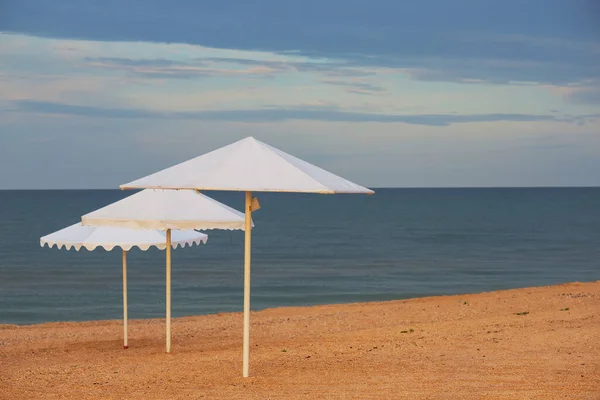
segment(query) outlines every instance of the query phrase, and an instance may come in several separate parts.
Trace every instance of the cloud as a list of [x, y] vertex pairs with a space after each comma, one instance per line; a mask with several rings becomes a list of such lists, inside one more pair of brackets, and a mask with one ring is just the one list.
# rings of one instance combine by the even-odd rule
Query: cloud
[[[84, 60], [90, 67], [114, 70], [120, 70], [150, 78], [180, 78], [184, 79], [198, 77], [227, 76], [240, 76], [244, 75], [253, 76], [272, 77], [278, 74], [292, 73], [296, 72], [315, 73], [328, 77], [336, 78], [341, 77], [367, 77], [376, 75], [382, 71], [364, 66], [355, 66], [345, 61], [329, 61], [309, 60], [305, 61], [283, 60], [279, 61], [236, 57], [209, 57], [197, 58], [186, 61], [178, 61], [162, 58], [151, 59], [112, 57], [85, 57]], [[375, 90], [373, 86], [369, 88], [358, 82], [353, 89], [360, 90]], [[235, 66], [241, 66], [246, 68], [240, 69]], [[335, 85], [336, 81], [327, 82]], [[257, 52], [254, 56], [261, 56]], [[347, 85], [352, 87], [352, 82]]]
[[138, 59], [114, 57], [85, 57], [84, 60], [90, 67], [113, 70], [120, 70], [147, 78], [155, 78], [162, 79], [166, 78], [187, 79], [201, 77], [208, 77], [225, 76], [230, 77], [241, 76], [250, 77], [271, 77], [278, 71], [268, 66], [257, 64], [254, 66], [244, 69], [236, 69], [219, 67], [209, 63], [197, 60], [191, 62], [187, 62], [164, 59]]
[[85, 57], [84, 60], [89, 63], [103, 65], [110, 65], [128, 67], [154, 67], [158, 68], [188, 65], [190, 63], [182, 63], [166, 59], [137, 59], [114, 57]]
[[[194, 44], [217, 48], [269, 51], [286, 55], [301, 55], [344, 63], [349, 67], [386, 67], [410, 70], [415, 79], [461, 82], [483, 81], [491, 83], [536, 82], [551, 84], [573, 84], [600, 78], [600, 51], [599, 9], [592, 0], [559, 1], [555, 0], [459, 0], [451, 2], [444, 0], [427, 0], [406, 3], [393, 0], [373, 0], [367, 7], [363, 1], [349, 0], [335, 0], [324, 2], [313, 0], [280, 2], [273, 0], [261, 0], [249, 3], [242, 0], [222, 0], [218, 6], [205, 2], [185, 2], [174, 7], [166, 0], [104, 1], [100, 7], [92, 0], [63, 0], [59, 2], [10, 0], [4, 4], [0, 24], [0, 31], [21, 33], [48, 37], [85, 39], [107, 41], [135, 41]], [[320, 68], [320, 65], [303, 65], [302, 68]]]
[[322, 108], [316, 107], [295, 107], [251, 109], [212, 110], [188, 112], [157, 112], [139, 109], [120, 109], [73, 105], [54, 102], [45, 102], [25, 100], [10, 102], [4, 111], [13, 112], [66, 115], [92, 117], [146, 119], [193, 119], [211, 121], [244, 122], [250, 123], [263, 122], [273, 122], [291, 120], [303, 120], [333, 122], [358, 122], [401, 123], [434, 126], [444, 126], [460, 123], [487, 122], [523, 122], [550, 121], [582, 124], [600, 118], [600, 114], [563, 116], [522, 114], [475, 114], [467, 115], [445, 114], [415, 114], [409, 115], [355, 112], [342, 110], [328, 106]]
[[345, 80], [339, 80], [325, 79], [320, 82], [330, 85], [339, 86], [345, 88], [346, 91], [350, 93], [369, 95], [381, 94], [387, 90], [383, 86], [373, 83], [355, 79], [349, 81]]
[[[209, 57], [198, 59], [200, 61], [210, 61], [220, 63], [224, 63], [254, 66], [263, 66], [271, 68], [280, 72], [316, 72], [328, 76], [335, 77], [339, 76], [350, 77], [362, 77], [376, 75], [377, 71], [367, 68], [363, 65], [356, 65], [344, 60], [339, 60], [319, 59], [319, 57], [315, 57], [306, 61], [278, 61], [230, 57]], [[286, 51], [281, 55], [290, 56]]]

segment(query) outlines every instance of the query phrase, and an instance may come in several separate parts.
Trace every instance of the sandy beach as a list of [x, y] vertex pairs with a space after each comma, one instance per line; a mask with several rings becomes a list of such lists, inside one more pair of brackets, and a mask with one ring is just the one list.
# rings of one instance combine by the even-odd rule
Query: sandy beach
[[0, 325], [0, 399], [218, 399], [239, 398], [266, 399], [286, 398], [373, 399], [600, 399], [600, 281], [464, 295], [432, 297], [386, 302], [269, 309], [252, 313], [251, 378], [241, 379], [242, 316], [236, 313], [173, 319], [173, 353], [164, 354], [164, 320], [130, 320], [129, 349], [123, 350], [121, 320], [110, 321], [50, 323], [26, 326]]

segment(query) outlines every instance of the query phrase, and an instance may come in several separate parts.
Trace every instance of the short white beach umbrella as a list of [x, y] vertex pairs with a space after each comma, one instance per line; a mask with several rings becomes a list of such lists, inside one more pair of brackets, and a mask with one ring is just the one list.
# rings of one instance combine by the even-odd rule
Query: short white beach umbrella
[[252, 192], [294, 192], [328, 194], [350, 193], [373, 194], [372, 190], [351, 182], [257, 140], [251, 136], [242, 140], [121, 186], [122, 189], [137, 189], [142, 188], [240, 191], [245, 192], [245, 249], [244, 272], [244, 320], [243, 343], [243, 377], [249, 377], [249, 342], [251, 237], [251, 212], [258, 209], [258, 201], [252, 198]]
[[[153, 246], [163, 251], [167, 246], [167, 236], [164, 231], [156, 230], [142, 230], [112, 227], [95, 227], [83, 226], [80, 222], [40, 238], [40, 244], [43, 248], [46, 244], [50, 248], [55, 246], [59, 249], [65, 248], [67, 250], [74, 249], [78, 251], [82, 248], [92, 251], [99, 247], [111, 252], [116, 246], [122, 249], [123, 285], [123, 313], [124, 349], [128, 349], [128, 316], [127, 293], [127, 252], [136, 246], [144, 252]], [[206, 243], [208, 238], [206, 234], [190, 230], [178, 230], [172, 232], [171, 247], [175, 249], [179, 246], [184, 247]]]
[[144, 190], [85, 215], [81, 218], [83, 226], [91, 226], [114, 227], [132, 229], [154, 229], [165, 231], [166, 241], [166, 353], [171, 352], [171, 259], [172, 229], [198, 229], [203, 230], [216, 229], [239, 230], [245, 229], [245, 223], [244, 214], [226, 205], [195, 191], [151, 190]]

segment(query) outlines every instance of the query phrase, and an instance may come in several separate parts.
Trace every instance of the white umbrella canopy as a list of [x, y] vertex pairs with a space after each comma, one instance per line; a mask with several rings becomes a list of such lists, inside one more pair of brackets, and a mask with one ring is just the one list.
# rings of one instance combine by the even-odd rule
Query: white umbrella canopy
[[[156, 230], [138, 230], [114, 227], [97, 227], [83, 226], [80, 222], [40, 238], [40, 244], [43, 248], [46, 244], [50, 248], [55, 246], [59, 249], [65, 248], [67, 250], [73, 248], [78, 252], [82, 246], [91, 252], [99, 246], [111, 252], [115, 247], [120, 247], [122, 251], [123, 275], [123, 310], [124, 348], [128, 349], [128, 317], [127, 294], [127, 251], [136, 246], [144, 252], [153, 246], [163, 251], [167, 246], [167, 235], [164, 231]], [[173, 237], [171, 243], [172, 248], [196, 245], [207, 242], [208, 235], [191, 230], [189, 231], [173, 231]]]
[[[59, 249], [64, 247], [67, 251], [73, 248], [78, 251], [82, 248], [92, 251], [99, 246], [110, 252], [114, 247], [119, 247], [124, 251], [128, 251], [135, 246], [144, 252], [153, 246], [163, 251], [166, 247], [166, 231], [154, 230], [141, 230], [113, 227], [99, 227], [83, 226], [80, 222], [40, 238], [40, 243], [43, 248], [46, 244], [51, 249], [54, 245]], [[206, 243], [208, 238], [206, 234], [192, 230], [173, 230], [172, 234], [171, 245], [174, 250], [179, 246], [183, 247]]]
[[158, 229], [162, 230], [173, 229], [244, 229], [244, 214], [203, 194], [187, 190], [183, 191], [161, 190], [144, 190], [138, 193], [82, 216], [82, 224], [86, 226], [106, 226], [136, 229]]
[[291, 192], [329, 194], [374, 194], [372, 190], [347, 180], [257, 140], [251, 136], [234, 143], [134, 181], [121, 185], [121, 189], [139, 189], [143, 188], [239, 191], [245, 192], [245, 241], [244, 274], [244, 324], [243, 347], [243, 377], [249, 377], [250, 335], [249, 331], [250, 305], [251, 226], [251, 212], [258, 209], [258, 201], [252, 198], [252, 192]]
[[257, 140], [251, 136], [242, 140], [126, 184], [121, 185], [121, 189], [150, 188], [240, 191], [278, 192], [298, 192], [328, 194], [343, 193], [354, 193], [373, 194], [372, 190], [356, 184]]

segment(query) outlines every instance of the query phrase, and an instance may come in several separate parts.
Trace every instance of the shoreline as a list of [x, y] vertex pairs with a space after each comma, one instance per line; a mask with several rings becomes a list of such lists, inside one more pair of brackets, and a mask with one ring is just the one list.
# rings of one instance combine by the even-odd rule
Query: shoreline
[[[550, 285], [532, 286], [476, 292], [470, 292], [455, 294], [444, 294], [413, 297], [401, 299], [374, 301], [342, 303], [329, 303], [308, 305], [286, 306], [269, 307], [260, 309], [251, 309], [252, 314], [265, 311], [283, 309], [301, 309], [318, 307], [357, 306], [382, 305], [421, 299], [441, 299], [449, 297], [479, 295], [523, 290], [528, 289], [536, 289], [558, 287], [565, 285], [576, 285], [592, 283], [599, 283], [600, 279], [593, 281], [572, 281]], [[56, 324], [60, 325], [65, 324], [71, 324], [122, 323], [122, 319], [115, 318], [113, 319], [81, 320], [72, 320], [50, 321], [26, 324], [0, 323], [0, 330], [21, 327], [32, 327]], [[172, 320], [178, 320], [192, 318], [212, 316], [219, 316], [227, 314], [236, 315], [243, 315], [242, 311], [233, 311], [231, 312], [221, 312], [202, 314], [189, 315], [178, 317], [173, 317]], [[136, 321], [164, 321], [165, 317], [158, 317], [156, 318], [147, 318], [129, 319], [130, 323]]]
[[129, 320], [129, 350], [122, 349], [122, 321], [118, 319], [76, 322], [50, 322], [28, 325], [0, 324], [0, 399], [43, 399], [68, 398], [95, 399], [298, 398], [341, 398], [580, 399], [600, 399], [600, 280], [467, 294], [436, 296], [377, 302], [270, 308], [252, 312], [250, 378], [241, 378], [242, 313], [223, 313], [173, 318], [173, 353], [164, 354], [164, 318]]

